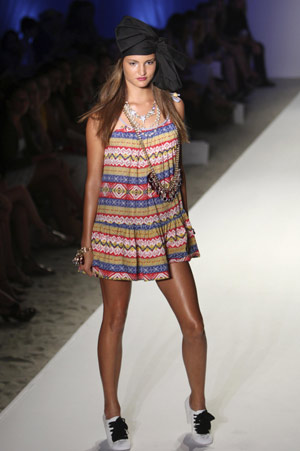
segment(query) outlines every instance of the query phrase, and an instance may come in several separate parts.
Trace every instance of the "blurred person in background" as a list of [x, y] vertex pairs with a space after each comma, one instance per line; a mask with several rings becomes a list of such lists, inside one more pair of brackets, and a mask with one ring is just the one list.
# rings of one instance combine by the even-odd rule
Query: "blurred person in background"
[[21, 67], [22, 55], [22, 45], [17, 33], [13, 30], [7, 30], [3, 35], [1, 39], [0, 48], [0, 73], [5, 73], [17, 76], [19, 73]]
[[78, 54], [89, 54], [101, 44], [101, 39], [98, 34], [95, 23], [95, 6], [91, 1], [83, 0], [75, 0], [70, 3], [62, 35], [62, 42], [65, 48], [65, 55], [70, 56]]
[[263, 44], [255, 40], [250, 30], [246, 14], [247, 10], [246, 0], [229, 0], [226, 17], [225, 33], [232, 43], [236, 43], [242, 45], [248, 58], [250, 67], [251, 69], [253, 65], [253, 69], [251, 73], [252, 79], [255, 83], [257, 85], [265, 87], [273, 87], [274, 83], [268, 79], [265, 63], [265, 49]]
[[85, 154], [85, 138], [83, 133], [79, 131], [79, 128], [76, 124], [69, 116], [67, 108], [64, 103], [64, 99], [62, 94], [61, 81], [63, 78], [62, 71], [55, 62], [42, 66], [39, 71], [39, 74], [47, 77], [50, 83], [50, 88], [51, 92], [49, 97], [45, 104], [45, 108], [47, 119], [47, 131], [52, 143], [53, 149], [59, 151], [67, 151], [81, 154]]
[[1, 125], [1, 139], [0, 143], [1, 159], [5, 169], [5, 177], [8, 186], [14, 186], [20, 184], [27, 186], [32, 194], [37, 197], [44, 196], [50, 203], [50, 214], [54, 216], [59, 230], [78, 239], [81, 229], [81, 223], [74, 217], [70, 213], [70, 206], [74, 206], [77, 212], [81, 210], [82, 200], [74, 188], [66, 167], [57, 160], [53, 158], [49, 161], [49, 157], [45, 159], [35, 139], [26, 123], [24, 117], [28, 111], [30, 103], [26, 89], [20, 85], [14, 85], [6, 93], [6, 107], [4, 116]]
[[[85, 132], [82, 124], [78, 124], [69, 114], [73, 107], [73, 97], [72, 86], [68, 83], [72, 80], [69, 65], [65, 60], [60, 60], [56, 63], [41, 67], [37, 80], [40, 87], [43, 92], [42, 97], [44, 101], [41, 112], [41, 120], [46, 127], [46, 133], [51, 142], [52, 152], [49, 156], [55, 157], [65, 168], [68, 172], [68, 176], [78, 196], [82, 199], [84, 188], [84, 180], [83, 171], [86, 167], [86, 153]], [[79, 211], [76, 207], [76, 215]]]
[[[28, 287], [32, 285], [32, 280], [24, 274], [15, 262], [12, 246], [10, 230], [10, 216], [12, 209], [11, 202], [0, 191], [0, 277], [0, 314], [5, 321], [8, 321], [13, 319], [20, 322], [27, 322], [35, 315], [36, 311], [34, 308], [29, 308], [21, 309], [20, 304], [24, 300], [19, 296], [24, 294], [24, 291], [12, 286], [10, 281], [19, 283], [24, 287]], [[2, 186], [2, 182], [0, 180], [0, 190]]]
[[104, 83], [107, 79], [111, 70], [113, 64], [113, 60], [111, 56], [107, 53], [100, 53], [97, 58], [97, 70], [95, 76], [95, 83], [96, 89], [99, 89]]
[[95, 80], [95, 76], [97, 72], [97, 65], [94, 59], [88, 56], [82, 55], [78, 55], [73, 62], [73, 73], [72, 82], [70, 90], [70, 99], [72, 103], [70, 107], [73, 114], [73, 121], [78, 120], [79, 116], [90, 107], [94, 98], [96, 86]]
[[22, 62], [21, 60], [22, 68], [22, 76], [30, 76], [34, 73], [36, 66], [36, 56], [35, 51], [33, 46], [35, 38], [38, 34], [39, 30], [39, 25], [36, 20], [29, 17], [23, 17], [21, 21], [20, 27], [22, 36], [21, 40], [22, 48]]
[[48, 9], [39, 14], [39, 29], [38, 33], [33, 42], [33, 46], [37, 63], [41, 64], [52, 61], [53, 59], [63, 51], [63, 43], [61, 39], [61, 35], [63, 27], [63, 14], [59, 12], [54, 9]]
[[6, 197], [6, 202], [10, 205], [9, 214], [9, 222], [13, 240], [8, 236], [7, 241], [14, 244], [15, 250], [23, 272], [27, 275], [31, 276], [38, 275], [49, 275], [54, 274], [54, 270], [41, 264], [37, 263], [32, 254], [31, 233], [30, 227], [34, 224], [36, 232], [35, 237], [35, 244], [45, 244], [57, 247], [60, 245], [60, 239], [51, 233], [40, 217], [28, 190], [24, 186], [20, 185], [10, 188], [8, 188], [3, 181], [0, 186], [2, 203]]
[[[36, 309], [32, 307], [22, 308], [17, 300], [12, 296], [0, 289], [0, 314], [4, 321], [8, 322], [12, 320], [23, 323], [30, 321], [34, 317], [36, 313]], [[1, 269], [0, 270], [0, 277], [1, 275]], [[1, 258], [1, 251], [0, 256]], [[1, 263], [0, 266], [1, 267]]]
[[[222, 69], [222, 62], [217, 59], [217, 51], [219, 47], [218, 43], [212, 47], [207, 44], [205, 40], [208, 36], [208, 30], [210, 29], [204, 19], [193, 11], [188, 11], [184, 16], [183, 26], [187, 29], [186, 36], [185, 53], [189, 56], [187, 70], [183, 73], [184, 87], [183, 95], [189, 94], [189, 90], [195, 90], [195, 97], [200, 98], [200, 105], [198, 113], [194, 110], [191, 115], [187, 104], [187, 116], [193, 129], [197, 129], [205, 124], [208, 127], [228, 123], [232, 118], [233, 105], [227, 96], [230, 90], [226, 82], [223, 78]], [[220, 51], [218, 56], [223, 59], [226, 55]], [[195, 103], [192, 100], [194, 108]], [[217, 82], [222, 80], [222, 83]]]
[[[30, 287], [33, 283], [32, 279], [24, 274], [24, 273], [16, 262], [15, 256], [13, 250], [13, 245], [11, 237], [11, 233], [10, 222], [12, 210], [12, 204], [5, 194], [0, 191], [0, 240], [1, 244], [0, 248], [2, 253], [0, 266], [1, 272], [0, 276], [1, 282], [0, 288], [11, 296], [15, 296], [16, 294], [11, 286], [10, 287], [9, 281], [18, 283], [24, 287]], [[2, 181], [0, 186], [4, 186]]]

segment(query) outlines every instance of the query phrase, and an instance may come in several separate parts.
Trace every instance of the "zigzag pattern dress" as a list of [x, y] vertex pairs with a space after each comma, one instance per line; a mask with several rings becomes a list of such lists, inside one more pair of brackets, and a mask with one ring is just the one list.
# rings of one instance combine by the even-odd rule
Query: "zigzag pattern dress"
[[[188, 261], [193, 257], [200, 256], [192, 227], [187, 214], [183, 207], [180, 188], [175, 198], [170, 202], [162, 200], [149, 184], [147, 179], [150, 169], [147, 159], [134, 130], [124, 124], [124, 127], [113, 132], [108, 145], [105, 149], [103, 173], [92, 237], [93, 259], [92, 268], [97, 277], [118, 280], [160, 280], [170, 278], [169, 263]], [[169, 181], [173, 174], [178, 136], [177, 129], [171, 120], [167, 119], [155, 129], [143, 129], [144, 142], [153, 167], [160, 180]]]

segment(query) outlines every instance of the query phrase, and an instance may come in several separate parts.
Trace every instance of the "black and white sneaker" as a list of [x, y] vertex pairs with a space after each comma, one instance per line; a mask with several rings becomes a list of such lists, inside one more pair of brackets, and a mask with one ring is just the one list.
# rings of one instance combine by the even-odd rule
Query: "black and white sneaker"
[[191, 409], [189, 401], [189, 396], [185, 402], [186, 413], [187, 417], [187, 422], [191, 424], [193, 440], [199, 444], [204, 446], [206, 445], [210, 445], [213, 441], [212, 435], [210, 434], [211, 426], [211, 421], [216, 418], [206, 410], [202, 411], [195, 411]]
[[119, 416], [116, 416], [109, 419], [106, 419], [105, 415], [103, 415], [103, 420], [107, 437], [108, 443], [112, 450], [130, 450], [130, 442], [128, 432], [128, 427], [124, 419]]

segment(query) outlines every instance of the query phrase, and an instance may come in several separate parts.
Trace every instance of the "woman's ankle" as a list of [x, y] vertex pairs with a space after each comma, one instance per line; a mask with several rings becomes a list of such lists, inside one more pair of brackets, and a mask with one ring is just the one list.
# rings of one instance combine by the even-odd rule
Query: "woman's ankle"
[[205, 410], [206, 409], [206, 405], [205, 398], [202, 396], [197, 396], [192, 393], [191, 394], [189, 398], [189, 401], [191, 409], [195, 411], [201, 410]]
[[114, 417], [119, 416], [121, 415], [121, 411], [120, 406], [119, 404], [112, 404], [110, 405], [105, 405], [104, 412], [106, 419], [109, 419]]

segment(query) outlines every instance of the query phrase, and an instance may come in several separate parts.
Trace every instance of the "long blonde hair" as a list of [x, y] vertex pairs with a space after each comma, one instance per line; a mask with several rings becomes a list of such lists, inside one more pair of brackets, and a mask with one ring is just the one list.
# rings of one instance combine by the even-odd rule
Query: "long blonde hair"
[[[97, 134], [101, 140], [104, 146], [108, 145], [110, 137], [115, 127], [122, 112], [126, 97], [126, 85], [123, 70], [123, 58], [120, 58], [117, 62], [108, 78], [101, 88], [99, 92], [97, 101], [94, 106], [80, 117], [79, 123], [91, 117], [98, 121], [98, 127]], [[153, 86], [153, 92], [155, 100], [164, 117], [170, 117], [178, 131], [179, 138], [182, 143], [188, 141], [187, 131], [184, 123], [175, 106], [169, 91], [163, 90]]]

